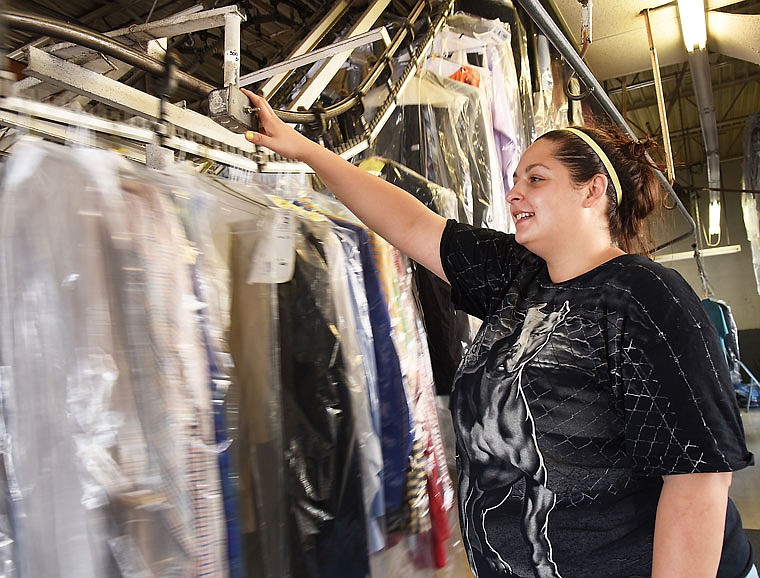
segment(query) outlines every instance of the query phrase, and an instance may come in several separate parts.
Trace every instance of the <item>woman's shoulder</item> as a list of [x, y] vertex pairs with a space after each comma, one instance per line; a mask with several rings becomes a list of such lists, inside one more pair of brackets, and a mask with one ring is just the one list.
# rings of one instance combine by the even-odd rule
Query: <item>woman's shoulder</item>
[[694, 293], [686, 280], [675, 270], [642, 255], [634, 254], [626, 254], [616, 259], [617, 268], [612, 275], [614, 281], [629, 287], [633, 290], [646, 292], [680, 292], [685, 291]]
[[619, 258], [619, 266], [609, 281], [628, 295], [632, 307], [665, 315], [671, 312], [700, 306], [699, 299], [694, 290], [679, 272], [641, 255], [631, 254]]

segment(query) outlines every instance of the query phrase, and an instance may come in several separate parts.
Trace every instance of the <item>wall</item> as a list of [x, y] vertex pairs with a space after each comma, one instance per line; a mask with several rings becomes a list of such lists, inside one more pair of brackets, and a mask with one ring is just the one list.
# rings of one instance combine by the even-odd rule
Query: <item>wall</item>
[[[740, 193], [724, 192], [723, 197], [722, 234], [720, 245], [741, 245], [741, 252], [733, 254], [703, 257], [703, 265], [715, 297], [725, 301], [731, 307], [739, 330], [760, 329], [760, 299], [753, 269], [752, 256], [743, 221]], [[670, 239], [687, 230], [684, 219], [674, 211], [664, 211], [658, 220], [655, 241], [660, 242]], [[703, 290], [694, 258], [665, 264], [681, 273], [699, 295], [703, 297]], [[742, 160], [729, 160], [721, 164], [721, 176], [724, 188], [741, 189]], [[705, 231], [708, 224], [708, 193], [704, 190], [700, 194], [699, 209]], [[690, 238], [662, 251], [658, 255], [674, 252], [689, 251], [694, 240]], [[706, 186], [706, 173], [691, 174], [694, 186]], [[689, 174], [681, 172], [677, 174], [678, 182], [685, 183], [689, 181]]]

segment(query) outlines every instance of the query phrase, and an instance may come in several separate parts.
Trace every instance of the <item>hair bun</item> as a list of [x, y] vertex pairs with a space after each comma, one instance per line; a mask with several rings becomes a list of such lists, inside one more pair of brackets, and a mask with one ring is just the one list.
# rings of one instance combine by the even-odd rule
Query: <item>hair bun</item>
[[659, 146], [656, 140], [648, 136], [647, 136], [638, 141], [632, 140], [623, 147], [627, 156], [640, 162], [651, 165], [652, 163], [647, 157], [648, 150], [658, 148]]

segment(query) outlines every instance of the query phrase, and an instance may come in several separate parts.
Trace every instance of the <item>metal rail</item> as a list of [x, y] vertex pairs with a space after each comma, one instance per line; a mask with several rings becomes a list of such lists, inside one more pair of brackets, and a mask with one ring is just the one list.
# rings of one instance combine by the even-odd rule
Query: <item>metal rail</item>
[[[0, 15], [6, 27], [53, 37], [63, 40], [67, 40], [115, 58], [135, 67], [160, 77], [164, 75], [164, 63], [120, 43], [104, 35], [83, 27], [44, 17], [11, 11], [4, 11]], [[214, 87], [192, 76], [181, 71], [177, 71], [176, 76], [178, 83], [182, 86], [203, 95], [207, 95]]]
[[[86, 28], [57, 20], [14, 11], [3, 11], [0, 15], [6, 26], [67, 41], [102, 53], [157, 76], [164, 76], [164, 63], [131, 48], [109, 37]], [[312, 123], [342, 115], [361, 103], [361, 98], [369, 91], [412, 30], [415, 23], [429, 5], [429, 0], [419, 0], [407, 18], [406, 25], [399, 29], [366, 78], [353, 94], [319, 112], [274, 110], [276, 114], [285, 122], [297, 124]], [[176, 77], [179, 84], [204, 96], [216, 88], [182, 71], [177, 71]], [[450, 0], [446, 4], [452, 4]]]

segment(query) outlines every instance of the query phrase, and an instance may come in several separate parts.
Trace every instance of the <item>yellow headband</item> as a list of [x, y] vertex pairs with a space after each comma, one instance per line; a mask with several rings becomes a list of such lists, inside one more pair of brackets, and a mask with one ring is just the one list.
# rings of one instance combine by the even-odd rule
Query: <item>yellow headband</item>
[[606, 169], [612, 181], [614, 189], [616, 193], [616, 198], [618, 206], [620, 205], [622, 198], [622, 190], [618, 176], [609, 158], [600, 146], [588, 135], [584, 132], [572, 127], [568, 127], [560, 130], [568, 131], [582, 139], [585, 143], [589, 145], [599, 158]]

